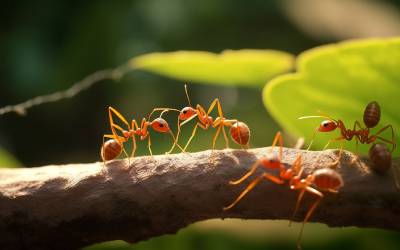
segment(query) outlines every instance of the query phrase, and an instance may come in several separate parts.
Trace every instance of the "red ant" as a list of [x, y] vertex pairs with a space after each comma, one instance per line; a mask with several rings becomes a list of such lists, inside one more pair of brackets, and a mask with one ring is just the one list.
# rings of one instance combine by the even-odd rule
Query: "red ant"
[[[228, 182], [232, 185], [236, 185], [241, 183], [253, 174], [260, 165], [265, 168], [263, 170], [278, 169], [279, 171], [279, 176], [275, 176], [267, 172], [263, 173], [254, 179], [240, 194], [233, 203], [228, 206], [223, 208], [223, 210], [227, 210], [233, 207], [250, 191], [262, 180], [265, 179], [269, 180], [277, 184], [283, 184], [287, 181], [290, 181], [297, 172], [299, 171], [301, 163], [301, 157], [299, 156], [297, 157], [292, 165], [292, 167], [287, 169], [283, 163], [281, 162], [282, 158], [283, 139], [282, 138], [281, 132], [277, 132], [273, 141], [271, 148], [271, 152], [268, 156], [261, 158], [254, 163], [246, 174], [238, 180]], [[279, 141], [279, 153], [278, 155], [273, 152], [274, 147]]]
[[[337, 128], [340, 129], [340, 137], [329, 140], [329, 141], [324, 148], [325, 150], [332, 141], [341, 141], [341, 147], [339, 153], [338, 159], [332, 165], [337, 165], [341, 158], [343, 150], [343, 145], [345, 140], [350, 141], [355, 137], [356, 143], [356, 152], [358, 152], [358, 142], [365, 144], [370, 144], [376, 141], [376, 140], [380, 140], [389, 144], [392, 144], [392, 153], [396, 146], [394, 131], [392, 125], [387, 125], [382, 128], [376, 133], [372, 135], [370, 133], [370, 128], [374, 127], [379, 123], [380, 117], [380, 108], [378, 103], [374, 101], [368, 104], [364, 112], [363, 120], [366, 127], [364, 129], [358, 121], [355, 121], [353, 129], [347, 129], [341, 119], [336, 120], [326, 115], [316, 116], [303, 116], [298, 119], [319, 118], [326, 118], [327, 120], [321, 122], [321, 124], [316, 129], [312, 137], [312, 139], [308, 149], [310, 148], [312, 144], [317, 132], [330, 132], [336, 130]], [[388, 140], [380, 136], [379, 135], [383, 132], [389, 128], [391, 129], [392, 139]]]
[[[133, 158], [137, 147], [136, 144], [136, 136], [140, 136], [140, 140], [148, 139], [148, 149], [151, 156], [152, 156], [151, 143], [151, 139], [150, 134], [148, 128], [150, 127], [157, 132], [162, 133], [169, 133], [173, 139], [175, 144], [183, 151], [179, 144], [176, 143], [175, 137], [171, 131], [167, 122], [161, 116], [164, 112], [169, 111], [175, 109], [163, 108], [160, 117], [150, 121], [150, 117], [153, 112], [149, 115], [149, 119], [143, 118], [140, 127], [134, 118], [129, 125], [128, 121], [116, 110], [116, 109], [110, 106], [108, 109], [109, 113], [109, 120], [111, 128], [112, 134], [103, 136], [103, 142], [105, 138], [110, 138], [117, 141], [122, 148], [123, 143], [127, 142], [131, 137], [133, 142], [133, 146], [131, 156]], [[113, 114], [117, 116], [127, 127], [127, 129], [124, 129], [115, 123], [113, 118]], [[118, 135], [117, 130], [119, 130], [122, 136]], [[125, 153], [126, 154], [125, 150], [123, 149]]]
[[[289, 226], [297, 212], [301, 202], [304, 196], [305, 192], [307, 192], [317, 196], [317, 200], [311, 205], [302, 223], [298, 238], [297, 244], [297, 248], [301, 250], [301, 241], [305, 223], [309, 220], [312, 214], [317, 207], [324, 196], [324, 195], [320, 190], [335, 193], [337, 193], [339, 188], [343, 186], [343, 181], [341, 176], [339, 173], [332, 169], [327, 168], [319, 169], [310, 174], [306, 178], [300, 179], [303, 171], [303, 167], [300, 167], [299, 173], [290, 180], [290, 188], [293, 190], [300, 190], [297, 200], [294, 212], [290, 221]], [[311, 187], [313, 184], [316, 188]], [[319, 190], [315, 189], [318, 188]]]
[[[216, 148], [215, 147], [216, 141], [222, 129], [227, 149], [229, 146], [229, 142], [228, 138], [226, 134], [225, 127], [230, 127], [230, 133], [233, 140], [238, 144], [247, 147], [250, 135], [250, 130], [246, 124], [235, 119], [227, 119], [224, 117], [221, 104], [218, 98], [214, 99], [207, 111], [201, 105], [197, 104], [195, 109], [192, 105], [188, 93], [187, 86], [185, 83], [184, 87], [189, 106], [183, 108], [180, 112], [178, 119], [178, 130], [176, 138], [178, 139], [180, 134], [181, 126], [187, 123], [193, 119], [197, 117], [198, 120], [192, 132], [191, 136], [187, 142], [183, 150], [186, 150], [196, 133], [198, 126], [205, 130], [210, 127], [217, 128], [217, 130], [214, 136], [212, 144], [212, 149]], [[218, 114], [219, 116], [215, 119], [209, 115], [217, 105]], [[168, 153], [172, 152], [175, 146], [173, 145]]]

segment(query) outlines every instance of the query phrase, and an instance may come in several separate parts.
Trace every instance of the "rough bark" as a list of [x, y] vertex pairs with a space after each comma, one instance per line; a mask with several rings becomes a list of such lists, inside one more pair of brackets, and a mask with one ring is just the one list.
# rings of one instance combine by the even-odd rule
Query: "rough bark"
[[[106, 167], [100, 162], [88, 164], [77, 164], [19, 169], [0, 169], [0, 249], [76, 249], [94, 243], [108, 240], [121, 239], [133, 243], [152, 237], [175, 232], [193, 222], [214, 218], [275, 219], [290, 219], [295, 203], [297, 192], [291, 191], [287, 185], [277, 185], [265, 180], [253, 190], [236, 207], [226, 212], [221, 208], [231, 203], [249, 182], [234, 186], [228, 184], [229, 180], [237, 179], [243, 175], [256, 160], [271, 151], [268, 147], [248, 150], [230, 150], [214, 151], [213, 158], [210, 158], [210, 151], [188, 154], [165, 155], [152, 157], [140, 157], [132, 159], [130, 167], [127, 160], [116, 160], [108, 163]], [[384, 175], [377, 175], [369, 170], [367, 161], [357, 164], [350, 164], [352, 155], [346, 152], [338, 168], [343, 177], [345, 184], [338, 194], [327, 194], [311, 219], [334, 227], [352, 226], [381, 228], [395, 230], [400, 230], [400, 193], [396, 190], [391, 172]], [[306, 173], [325, 166], [336, 158], [336, 151], [315, 152], [284, 149], [284, 163], [291, 164], [299, 152], [303, 155]], [[295, 220], [301, 220], [314, 197], [307, 195]], [[393, 164], [397, 167], [400, 162], [397, 158]]]

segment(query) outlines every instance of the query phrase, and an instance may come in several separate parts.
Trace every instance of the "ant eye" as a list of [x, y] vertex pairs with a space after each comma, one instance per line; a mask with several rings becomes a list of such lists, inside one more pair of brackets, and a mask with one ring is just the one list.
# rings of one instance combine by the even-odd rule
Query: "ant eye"
[[328, 126], [328, 123], [324, 123], [323, 126], [326, 127]]
[[164, 125], [163, 124], [159, 124], [159, 127], [164, 127]]
[[187, 113], [186, 109], [184, 112], [183, 110], [183, 114], [186, 114]]

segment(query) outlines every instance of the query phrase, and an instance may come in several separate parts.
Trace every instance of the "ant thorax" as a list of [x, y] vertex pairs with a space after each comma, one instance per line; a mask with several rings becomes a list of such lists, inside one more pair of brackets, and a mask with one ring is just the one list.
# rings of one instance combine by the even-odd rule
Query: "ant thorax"
[[367, 141], [369, 136], [369, 128], [364, 128], [360, 130], [359, 129], [358, 134], [359, 138], [361, 143], [363, 143]]
[[134, 136], [135, 134], [135, 130], [131, 130], [127, 131], [123, 131], [122, 133], [125, 138], [129, 138]]
[[[201, 117], [201, 122], [205, 125], [209, 125], [213, 124], [214, 120], [211, 116], [209, 116], [205, 115]], [[216, 117], [218, 118], [214, 121], [217, 123], [218, 123], [222, 122], [219, 120], [223, 119], [220, 117]]]
[[281, 162], [279, 158], [277, 153], [273, 152], [272, 152], [262, 159], [262, 164], [265, 168], [270, 169], [280, 169], [281, 167]]

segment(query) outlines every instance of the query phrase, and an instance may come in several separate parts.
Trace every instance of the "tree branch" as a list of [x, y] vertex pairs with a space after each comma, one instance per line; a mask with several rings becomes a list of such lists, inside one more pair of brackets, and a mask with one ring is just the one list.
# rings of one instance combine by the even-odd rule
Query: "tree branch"
[[[103, 162], [23, 169], [0, 169], [0, 249], [74, 249], [94, 243], [108, 240], [121, 239], [130, 242], [137, 242], [152, 237], [175, 232], [193, 222], [212, 218], [289, 219], [294, 209], [297, 192], [290, 190], [287, 185], [277, 185], [267, 181], [263, 182], [253, 190], [234, 208], [225, 212], [221, 209], [232, 202], [243, 189], [248, 182], [242, 185], [230, 186], [228, 181], [241, 177], [255, 160], [269, 152], [269, 147], [247, 150], [232, 150], [214, 151], [213, 163], [209, 157], [210, 151], [187, 154], [166, 155], [151, 157], [139, 157], [131, 160], [131, 166], [127, 165], [128, 160], [118, 160], [111, 162], [104, 167]], [[338, 171], [342, 174], [345, 184], [338, 194], [327, 194], [311, 219], [332, 226], [348, 226], [371, 227], [400, 230], [400, 193], [396, 190], [391, 174], [381, 176], [370, 172], [366, 162], [350, 165], [352, 155], [346, 151]], [[337, 158], [334, 150], [315, 152], [284, 149], [284, 163], [291, 164], [299, 152], [303, 153], [304, 166], [307, 173], [322, 167]], [[313, 197], [307, 194], [296, 219], [301, 221]], [[398, 158], [393, 164], [398, 167], [400, 163]]]
[[68, 89], [55, 92], [50, 94], [38, 96], [18, 104], [14, 105], [8, 105], [0, 108], [0, 116], [12, 112], [14, 112], [20, 115], [26, 115], [28, 109], [40, 105], [60, 101], [60, 100], [72, 98], [81, 92], [87, 90], [93, 85], [99, 82], [106, 80], [118, 80], [122, 78], [128, 71], [133, 69], [128, 68], [127, 65], [122, 65], [114, 69], [109, 69], [97, 71], [87, 76], [81, 80], [75, 83], [70, 87]]

